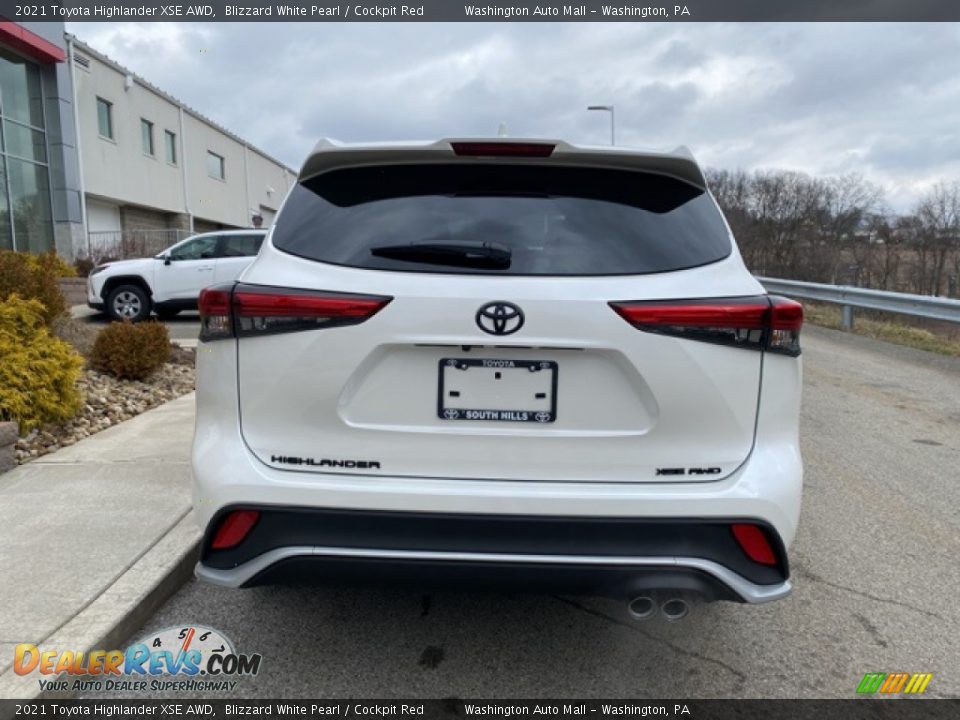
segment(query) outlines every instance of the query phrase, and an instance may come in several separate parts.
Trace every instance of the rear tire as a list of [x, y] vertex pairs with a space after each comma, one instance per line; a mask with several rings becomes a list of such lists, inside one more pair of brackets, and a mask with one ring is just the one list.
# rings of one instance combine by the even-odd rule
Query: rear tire
[[122, 285], [113, 289], [108, 296], [106, 306], [107, 313], [113, 320], [137, 322], [148, 319], [151, 311], [151, 304], [149, 296], [142, 287], [135, 285]]

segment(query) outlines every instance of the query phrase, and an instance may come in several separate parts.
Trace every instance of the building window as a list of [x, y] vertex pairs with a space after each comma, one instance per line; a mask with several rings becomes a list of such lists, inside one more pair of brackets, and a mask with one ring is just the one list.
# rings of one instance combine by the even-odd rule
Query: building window
[[13, 229], [17, 250], [38, 253], [53, 249], [51, 199], [47, 167], [33, 163], [8, 157], [7, 168], [11, 204], [13, 209]]
[[177, 163], [176, 138], [176, 134], [168, 130], [165, 133], [165, 143], [166, 161], [171, 164], [176, 165]]
[[38, 68], [35, 64], [4, 50], [0, 50], [0, 84], [2, 88], [3, 115], [11, 120], [40, 129], [44, 128], [43, 96], [41, 88], [41, 80]]
[[225, 180], [225, 161], [223, 157], [208, 150], [207, 163], [208, 175], [214, 179]]
[[109, 139], [114, 139], [113, 123], [112, 116], [112, 103], [97, 96], [96, 100], [97, 104], [98, 130], [100, 136]]
[[151, 156], [155, 156], [154, 143], [154, 127], [153, 123], [141, 118], [141, 127], [142, 147], [144, 154]]
[[0, 48], [0, 248], [31, 252], [45, 252], [54, 248], [54, 239], [43, 101], [43, 85], [38, 65]]

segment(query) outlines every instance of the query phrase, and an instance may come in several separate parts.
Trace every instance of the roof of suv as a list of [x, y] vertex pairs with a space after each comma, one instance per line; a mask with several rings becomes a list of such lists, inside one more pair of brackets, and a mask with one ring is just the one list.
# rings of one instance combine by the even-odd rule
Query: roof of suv
[[265, 228], [255, 229], [257, 228], [235, 229], [229, 229], [225, 228], [201, 233], [196, 233], [187, 237], [186, 239], [193, 239], [198, 237], [202, 237], [227, 234], [232, 235], [265, 235], [269, 230]]
[[[481, 161], [516, 163], [528, 162], [587, 166], [601, 168], [642, 171], [672, 176], [702, 189], [706, 189], [706, 181], [702, 171], [688, 148], [682, 146], [670, 151], [647, 150], [620, 146], [598, 146], [576, 145], [561, 140], [534, 138], [450, 138], [433, 141], [381, 142], [373, 143], [343, 143], [330, 139], [321, 139], [303, 164], [299, 176], [301, 181], [334, 169], [369, 165]], [[529, 157], [513, 154], [499, 155], [495, 153], [471, 154], [455, 151], [454, 144], [467, 144], [520, 145], [527, 144], [552, 145], [553, 149], [547, 156]]]

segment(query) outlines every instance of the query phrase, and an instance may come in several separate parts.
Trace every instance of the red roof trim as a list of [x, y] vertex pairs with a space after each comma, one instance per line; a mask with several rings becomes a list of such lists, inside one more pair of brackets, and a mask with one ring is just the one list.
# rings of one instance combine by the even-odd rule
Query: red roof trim
[[16, 23], [8, 21], [0, 21], [0, 43], [12, 48], [20, 53], [43, 63], [51, 63], [62, 62], [66, 60], [66, 54], [60, 47], [39, 36]]

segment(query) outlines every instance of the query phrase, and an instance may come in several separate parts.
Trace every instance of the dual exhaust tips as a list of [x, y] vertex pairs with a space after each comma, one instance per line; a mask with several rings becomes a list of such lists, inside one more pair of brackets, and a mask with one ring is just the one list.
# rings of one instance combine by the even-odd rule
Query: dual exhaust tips
[[[673, 595], [663, 597], [659, 603], [659, 611], [668, 622], [678, 622], [689, 614], [691, 605], [685, 598]], [[658, 603], [655, 597], [650, 595], [639, 595], [628, 602], [628, 613], [636, 620], [645, 620], [653, 616], [658, 611]]]

